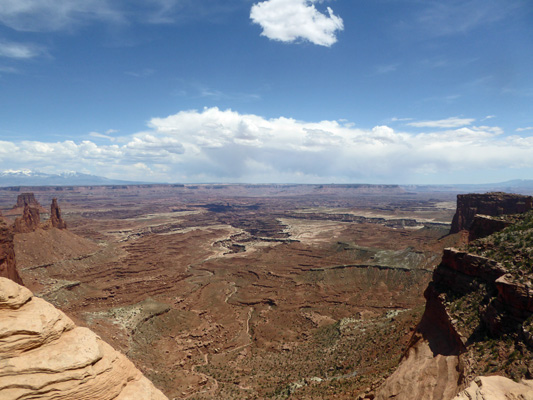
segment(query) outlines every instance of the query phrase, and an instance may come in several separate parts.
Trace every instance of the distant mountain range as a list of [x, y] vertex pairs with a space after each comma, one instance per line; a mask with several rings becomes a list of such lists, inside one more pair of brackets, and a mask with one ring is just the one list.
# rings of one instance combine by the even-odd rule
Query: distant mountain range
[[76, 186], [99, 185], [136, 184], [141, 183], [121, 180], [115, 180], [93, 175], [74, 172], [65, 172], [58, 174], [50, 174], [29, 170], [9, 170], [0, 172], [0, 187], [15, 186]]

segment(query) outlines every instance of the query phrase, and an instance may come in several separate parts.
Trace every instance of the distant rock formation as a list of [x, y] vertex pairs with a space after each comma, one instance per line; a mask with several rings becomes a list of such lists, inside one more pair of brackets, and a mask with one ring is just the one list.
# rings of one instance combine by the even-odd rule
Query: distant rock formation
[[56, 198], [53, 198], [51, 206], [50, 217], [44, 229], [48, 228], [67, 229], [67, 225], [63, 220], [61, 215], [61, 211], [58, 205], [57, 200]]
[[17, 271], [15, 261], [15, 256], [13, 238], [13, 229], [4, 222], [2, 218], [0, 218], [0, 277], [8, 278], [19, 284], [23, 283]]
[[40, 399], [113, 400], [168, 400], [126, 357], [115, 350], [89, 329], [78, 327], [63, 313], [42, 299], [33, 296], [29, 290], [5, 278], [0, 278], [0, 369], [0, 399], [5, 400]]
[[40, 207], [40, 205], [36, 199], [33, 193], [22, 193], [17, 196], [17, 202], [15, 206], [12, 208], [24, 208], [26, 204], [27, 205], [35, 207]]
[[450, 233], [456, 233], [462, 230], [469, 230], [476, 214], [481, 214], [491, 216], [520, 213], [533, 209], [533, 197], [515, 194], [509, 194], [501, 192], [493, 192], [485, 194], [465, 194], [457, 196], [457, 211], [453, 218]]
[[38, 209], [25, 204], [24, 207], [23, 213], [21, 217], [16, 218], [14, 225], [14, 233], [26, 233], [34, 231], [40, 227], [40, 213]]
[[[58, 229], [67, 229], [67, 224], [62, 218], [60, 209], [56, 197], [52, 201], [50, 209], [50, 218], [45, 223], [41, 224], [40, 215], [40, 210], [41, 206], [37, 203], [38, 207], [34, 207], [27, 203], [24, 206], [23, 212], [21, 217], [16, 218], [14, 225], [14, 233], [27, 233], [32, 232], [40, 228], [45, 229], [57, 228]], [[26, 193], [23, 195], [32, 195], [24, 197], [25, 199], [34, 197], [32, 193]], [[18, 200], [20, 200], [20, 195]]]

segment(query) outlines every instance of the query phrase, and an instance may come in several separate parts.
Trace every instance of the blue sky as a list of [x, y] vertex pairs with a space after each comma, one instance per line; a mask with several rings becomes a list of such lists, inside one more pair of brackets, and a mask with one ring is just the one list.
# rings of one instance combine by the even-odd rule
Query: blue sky
[[121, 179], [167, 182], [251, 182], [484, 183], [519, 178], [533, 180], [533, 3], [529, 0], [330, 0], [0, 0], [0, 170], [30, 169], [45, 172], [77, 171]]

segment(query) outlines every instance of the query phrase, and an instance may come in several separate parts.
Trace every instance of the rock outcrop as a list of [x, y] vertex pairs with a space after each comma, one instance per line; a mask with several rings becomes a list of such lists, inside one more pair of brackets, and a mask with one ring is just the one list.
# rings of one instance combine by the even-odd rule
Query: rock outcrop
[[476, 214], [480, 214], [492, 216], [521, 213], [533, 209], [533, 197], [515, 194], [510, 194], [498, 192], [483, 194], [465, 194], [457, 196], [457, 211], [453, 218], [450, 233], [456, 233], [462, 230], [468, 230], [472, 223]]
[[52, 201], [50, 209], [50, 218], [45, 223], [41, 224], [40, 215], [40, 207], [34, 207], [26, 203], [23, 210], [22, 216], [16, 218], [14, 225], [14, 233], [28, 233], [33, 232], [38, 229], [49, 229], [53, 228], [62, 229], [67, 229], [67, 224], [62, 218], [60, 209], [56, 197]]
[[511, 225], [511, 222], [501, 219], [490, 216], [478, 214], [479, 215], [475, 215], [471, 225], [469, 231], [468, 241], [473, 241], [490, 235], [496, 232], [498, 232]]
[[[462, 399], [492, 400], [499, 399], [533, 399], [533, 380], [526, 380], [533, 378], [533, 271], [530, 266], [533, 247], [533, 212], [523, 214], [489, 222], [487, 229], [497, 233], [471, 243], [463, 250], [451, 248], [444, 250], [442, 261], [434, 271], [433, 278], [424, 294], [427, 302], [425, 312], [397, 369], [369, 398], [403, 400], [417, 398], [441, 400]], [[470, 225], [478, 209], [484, 206], [483, 212], [500, 213], [521, 213], [531, 206], [531, 197], [492, 193], [485, 195], [459, 196], [455, 223], [461, 229]], [[479, 376], [487, 373], [499, 374], [503, 376]]]
[[5, 400], [40, 399], [115, 400], [161, 400], [168, 399], [143, 376], [125, 356], [117, 352], [89, 329], [78, 327], [63, 313], [42, 299], [34, 297], [29, 290], [5, 278], [0, 278], [0, 399]]
[[16, 218], [14, 225], [14, 233], [25, 233], [32, 232], [39, 228], [41, 224], [40, 221], [40, 213], [38, 209], [30, 206], [27, 203], [24, 207], [23, 213], [21, 217]]
[[490, 376], [486, 377], [478, 377], [471, 383], [469, 387], [457, 395], [453, 400], [533, 400], [533, 381], [527, 381], [515, 382], [507, 378], [499, 376]]
[[67, 225], [66, 224], [63, 220], [61, 215], [61, 211], [58, 205], [57, 199], [53, 198], [51, 205], [50, 216], [50, 218], [48, 222], [48, 227], [51, 227], [59, 229], [67, 229]]
[[13, 229], [9, 226], [0, 218], [0, 277], [8, 278], [19, 284], [22, 284], [22, 280], [19, 275], [16, 268], [14, 247], [13, 234]]

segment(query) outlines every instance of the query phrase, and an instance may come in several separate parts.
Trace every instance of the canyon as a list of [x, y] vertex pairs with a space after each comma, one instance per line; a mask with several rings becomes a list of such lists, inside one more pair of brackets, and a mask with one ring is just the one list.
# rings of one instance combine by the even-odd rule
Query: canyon
[[[464, 296], [480, 297], [470, 279], [476, 268], [453, 267], [474, 256], [458, 247], [475, 244], [464, 223], [475, 226], [477, 238], [506, 229], [516, 222], [500, 220], [497, 214], [476, 223], [469, 209], [483, 209], [483, 198], [457, 202], [455, 192], [410, 192], [393, 185], [119, 185], [115, 186], [7, 188], [0, 190], [0, 202], [7, 238], [1, 272], [16, 258], [17, 279], [38, 296], [64, 311], [78, 326], [86, 327], [129, 358], [168, 398], [182, 399], [317, 398], [403, 398], [400, 389], [437, 385], [439, 389], [426, 398], [450, 399], [463, 390], [479, 391], [475, 385], [489, 361], [478, 356], [480, 367], [460, 367], [471, 358], [463, 356], [469, 348], [465, 341], [477, 327], [450, 324], [452, 312], [473, 313], [450, 304], [458, 300], [456, 293], [443, 301], [442, 286], [453, 287]], [[523, 286], [513, 286], [496, 274], [484, 284], [488, 294], [500, 289], [483, 314], [486, 321], [502, 321], [502, 309], [513, 303], [524, 318], [529, 311], [528, 298], [501, 303], [505, 299], [517, 299], [512, 293], [528, 293]], [[20, 206], [14, 197], [31, 192], [38, 204], [53, 203], [49, 212], [42, 212], [36, 204]], [[504, 367], [498, 364], [505, 377], [526, 377], [529, 366]], [[432, 379], [416, 376], [422, 368], [437, 370]], [[463, 224], [457, 232], [449, 235], [453, 216]], [[502, 350], [502, 355], [516, 351], [512, 347]], [[482, 262], [470, 262], [479, 269]]]

